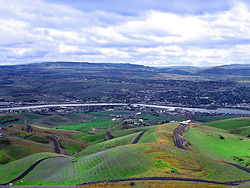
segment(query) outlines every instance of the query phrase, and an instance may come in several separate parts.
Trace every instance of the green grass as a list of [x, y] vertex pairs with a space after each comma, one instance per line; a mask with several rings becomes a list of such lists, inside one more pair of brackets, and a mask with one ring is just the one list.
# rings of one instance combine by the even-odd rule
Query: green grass
[[144, 130], [149, 128], [147, 127], [138, 127], [140, 128], [135, 128], [120, 130], [112, 130], [110, 131], [112, 136], [117, 137], [125, 136], [131, 134], [143, 131]]
[[196, 121], [205, 122], [211, 122], [221, 120], [227, 119], [236, 118], [236, 116], [228, 116], [222, 115], [219, 115], [215, 116], [195, 116], [192, 118]]
[[74, 185], [86, 182], [101, 181], [111, 179], [117, 179], [129, 177], [145, 172], [152, 165], [151, 160], [148, 155], [143, 155], [143, 151], [146, 151], [146, 148], [142, 146], [141, 147], [137, 147], [122, 146], [116, 148], [104, 151], [100, 153], [84, 157], [74, 162], [68, 158], [50, 159], [40, 164], [30, 173], [22, 179], [24, 182], [17, 185], [49, 185], [53, 184], [64, 185]]
[[7, 144], [0, 144], [0, 163], [4, 163], [13, 161], [32, 155], [36, 153], [45, 152], [54, 152], [54, 148], [52, 146], [26, 140], [15, 140], [17, 141], [8, 138], [4, 138], [9, 141]]
[[75, 123], [71, 124], [58, 127], [59, 129], [70, 130], [74, 130], [84, 132], [91, 130], [90, 127], [96, 128], [105, 127], [109, 127], [109, 125], [111, 126], [119, 122], [117, 121], [112, 121], [109, 119], [95, 119], [90, 122], [80, 123]]
[[66, 149], [67, 154], [70, 155], [71, 155], [80, 150], [83, 149], [79, 144], [71, 142], [61, 141], [60, 140], [60, 144], [64, 149], [65, 151]]
[[227, 130], [232, 129], [248, 126], [250, 126], [250, 118], [248, 117], [244, 117], [242, 118], [238, 118], [222, 120], [213, 122], [205, 123], [204, 125], [208, 126], [215, 127]]
[[139, 143], [154, 143], [157, 139], [156, 135], [154, 134], [156, 130], [155, 131], [156, 127], [152, 127], [147, 131], [146, 131], [138, 142]]
[[250, 127], [241, 127], [243, 128], [235, 129], [230, 131], [231, 133], [240, 135], [248, 137], [250, 137]]
[[[218, 159], [230, 161], [234, 161], [234, 158], [237, 157], [241, 158], [245, 156], [250, 156], [250, 152], [249, 147], [250, 143], [250, 139], [238, 137], [238, 136], [231, 134], [226, 131], [220, 131], [220, 129], [213, 128], [202, 126], [203, 127], [190, 128], [184, 135], [187, 139], [191, 146], [187, 147], [191, 150], [203, 156], [209, 157], [213, 157]], [[221, 139], [222, 136], [225, 139]], [[243, 160], [242, 163], [244, 163]]]
[[54, 154], [44, 153], [40, 153], [38, 154], [32, 155], [24, 158], [17, 161], [12, 162], [4, 165], [0, 165], [0, 184], [6, 183], [12, 180], [20, 175], [29, 167], [35, 162], [40, 159], [51, 156], [55, 155]]
[[46, 136], [42, 136], [37, 134], [31, 134], [33, 135], [29, 136], [26, 138], [24, 139], [28, 140], [40, 143], [48, 143], [48, 138], [47, 140]]
[[81, 137], [82, 140], [88, 141], [94, 143], [96, 143], [104, 141], [106, 137], [106, 133], [100, 133], [98, 134], [97, 134], [86, 136]]
[[167, 121], [178, 120], [175, 118], [171, 117], [167, 117], [155, 116], [151, 114], [141, 114], [136, 117], [146, 119], [153, 121]]
[[24, 113], [21, 113], [21, 115], [25, 116], [25, 117], [33, 119], [36, 119], [41, 118], [46, 116], [44, 115], [38, 114], [26, 112], [22, 112]]
[[[218, 181], [229, 181], [249, 179], [249, 174], [232, 166], [219, 161], [215, 162], [204, 158], [201, 165], [200, 159], [191, 152], [172, 147], [166, 145], [152, 144], [139, 144], [133, 145], [120, 146], [94, 154], [83, 157], [79, 159], [63, 158], [59, 158], [49, 159], [41, 163], [32, 171], [28, 175], [22, 179], [22, 183], [18, 182], [13, 185], [74, 185], [84, 183], [109, 180], [114, 179], [120, 179], [132, 177], [175, 176], [186, 178], [215, 179]], [[176, 171], [176, 175], [171, 175], [170, 170]], [[235, 174], [231, 172], [237, 172]]]
[[131, 141], [140, 133], [134, 133], [132, 134], [131, 134], [117, 138], [116, 138], [99, 143], [90, 146], [85, 149], [81, 152], [76, 155], [77, 157], [81, 157], [92, 154], [96, 153], [113, 148], [118, 146], [127, 145], [131, 143]]

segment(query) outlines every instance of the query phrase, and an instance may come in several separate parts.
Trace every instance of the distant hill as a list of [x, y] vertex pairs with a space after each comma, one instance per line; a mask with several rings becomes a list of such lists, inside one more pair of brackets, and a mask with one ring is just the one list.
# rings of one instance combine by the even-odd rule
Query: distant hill
[[42, 63], [35, 63], [22, 65], [4, 66], [0, 66], [0, 74], [6, 74], [10, 73], [12, 74], [25, 73], [40, 74], [61, 73], [66, 74], [73, 74], [86, 73], [86, 72], [90, 75], [100, 72], [106, 75], [112, 74], [112, 76], [116, 75], [119, 76], [124, 75], [124, 73], [131, 75], [137, 75], [140, 73], [150, 73], [151, 76], [156, 75], [160, 73], [172, 74], [183, 75], [206, 76], [207, 75], [223, 75], [246, 76], [250, 76], [250, 64], [238, 64], [226, 65], [218, 66], [210, 68], [203, 68], [191, 66], [183, 66], [161, 67], [152, 67], [134, 64], [124, 63], [101, 63], [79, 62], [44, 62]]
[[250, 76], [250, 64], [233, 64], [231, 65], [226, 65], [214, 67], [207, 69], [198, 71], [197, 73], [200, 75], [205, 74], [213, 74], [211, 75], [217, 74], [222, 75], [220, 74], [226, 75], [243, 76]]

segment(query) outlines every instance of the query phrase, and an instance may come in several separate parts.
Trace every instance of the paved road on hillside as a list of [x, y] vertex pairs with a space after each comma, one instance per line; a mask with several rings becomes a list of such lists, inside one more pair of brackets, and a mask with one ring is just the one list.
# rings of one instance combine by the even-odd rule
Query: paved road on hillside
[[245, 171], [249, 173], [250, 173], [250, 168], [243, 166], [242, 166], [238, 164], [226, 162], [225, 163], [233, 166], [240, 169]]
[[43, 161], [47, 159], [53, 158], [57, 158], [62, 156], [52, 156], [50, 157], [43, 158], [39, 160], [34, 163], [26, 170], [19, 176], [16, 178], [12, 180], [7, 183], [3, 184], [0, 184], [1, 185], [9, 185], [7, 184], [15, 182], [23, 178], [31, 171], [39, 164]]
[[138, 143], [138, 142], [145, 132], [149, 130], [148, 128], [147, 130], [145, 130], [138, 135], [132, 142], [131, 144], [135, 144]]
[[26, 125], [27, 127], [27, 132], [30, 132], [28, 133], [33, 132], [33, 130], [31, 126], [30, 125]]
[[181, 123], [180, 124], [179, 128], [174, 131], [174, 141], [177, 147], [181, 149], [187, 150], [188, 149], [184, 147], [184, 143], [187, 141], [183, 136], [182, 138], [182, 134], [187, 125], [188, 124]]
[[[237, 185], [240, 183], [238, 182], [221, 182], [211, 181], [199, 179], [180, 178], [176, 177], [146, 177], [144, 178], [132, 178], [120, 179], [108, 180], [108, 182], [116, 182], [133, 181], [142, 181], [140, 180], [149, 181], [153, 180], [168, 181], [180, 181], [195, 182], [210, 183], [214, 184], [227, 185]], [[77, 186], [93, 184], [104, 183], [102, 182], [107, 182], [107, 180], [105, 181], [93, 182], [89, 183], [85, 183], [78, 185]]]
[[107, 140], [113, 139], [113, 136], [110, 134], [109, 130], [107, 133], [106, 131], [107, 138], [106, 136]]
[[61, 152], [60, 147], [60, 146], [58, 142], [58, 138], [53, 136], [46, 136], [50, 139], [51, 139], [54, 145], [55, 151], [56, 153], [60, 154], [60, 150]]

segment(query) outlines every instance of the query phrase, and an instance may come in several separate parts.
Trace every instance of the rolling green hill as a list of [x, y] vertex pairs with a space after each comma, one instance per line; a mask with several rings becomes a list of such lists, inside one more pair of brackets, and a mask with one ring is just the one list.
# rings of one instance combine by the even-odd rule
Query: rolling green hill
[[0, 184], [6, 183], [12, 180], [20, 175], [28, 168], [34, 163], [40, 159], [47, 157], [54, 156], [58, 156], [57, 154], [51, 153], [41, 153], [37, 154], [31, 155], [22, 159], [9, 163], [4, 165], [0, 165]]
[[219, 128], [224, 129], [226, 130], [238, 128], [248, 126], [250, 126], [250, 119], [249, 117], [245, 117], [243, 118], [239, 118], [229, 119], [217, 121], [206, 123], [203, 125]]
[[232, 162], [238, 162], [244, 165], [250, 166], [250, 152], [249, 148], [250, 144], [250, 139], [231, 134], [227, 131], [222, 130], [215, 128], [203, 126], [198, 126], [189, 129], [184, 135], [187, 139], [189, 144], [188, 149], [202, 156], [207, 157], [212, 157], [217, 160], [221, 159], [220, 160]]
[[[78, 140], [85, 140], [86, 144], [86, 148], [72, 157], [53, 158], [47, 159], [38, 164], [33, 170], [20, 180], [14, 183], [14, 185], [71, 185], [116, 179], [150, 177], [171, 177], [197, 179], [222, 182], [250, 180], [249, 173], [224, 162], [231, 162], [237, 164], [248, 165], [250, 153], [249, 151], [250, 139], [231, 134], [226, 130], [194, 124], [184, 135], [188, 141], [188, 150], [183, 150], [175, 147], [173, 140], [173, 131], [178, 127], [179, 123], [170, 123], [157, 126], [123, 130], [114, 130], [112, 134], [118, 137], [105, 141], [106, 134], [102, 133], [84, 136], [79, 134], [76, 138]], [[55, 155], [46, 153], [33, 155], [0, 166], [0, 172], [5, 172], [5, 178], [0, 179], [0, 183], [5, 183], [15, 178], [23, 172], [32, 164], [39, 159], [47, 156]], [[73, 141], [72, 137], [73, 132], [68, 133], [64, 130], [58, 130], [60, 132], [56, 134], [62, 137], [66, 143], [62, 142], [63, 147], [78, 149]], [[141, 138], [137, 144], [129, 144], [142, 130], [149, 129]], [[56, 133], [57, 130], [43, 128], [44, 129], [35, 128], [38, 130], [52, 133]], [[17, 166], [16, 170], [12, 167]]]

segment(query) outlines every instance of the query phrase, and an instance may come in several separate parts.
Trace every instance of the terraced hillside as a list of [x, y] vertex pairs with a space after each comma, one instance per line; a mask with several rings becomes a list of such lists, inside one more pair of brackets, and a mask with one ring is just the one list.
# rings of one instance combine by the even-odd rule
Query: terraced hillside
[[[79, 152], [73, 157], [50, 158], [39, 163], [36, 167], [20, 180], [13, 183], [16, 185], [74, 185], [88, 183], [107, 181], [119, 181], [125, 179], [128, 181], [138, 181], [146, 178], [147, 182], [151, 179], [160, 180], [171, 180], [188, 182], [192, 181], [198, 184], [205, 184], [209, 182], [213, 185], [217, 185], [221, 187], [232, 185], [232, 181], [237, 181], [250, 180], [249, 173], [232, 165], [224, 162], [230, 162], [236, 164], [242, 164], [232, 158], [233, 154], [240, 150], [236, 157], [250, 156], [249, 150], [250, 140], [245, 137], [240, 137], [219, 129], [192, 124], [192, 127], [184, 135], [190, 144], [187, 150], [179, 149], [174, 145], [173, 136], [173, 131], [178, 127], [179, 123], [171, 123], [146, 128], [150, 129], [144, 133], [137, 144], [130, 144], [133, 139], [141, 133], [142, 129], [137, 132], [131, 129], [118, 131], [114, 131], [117, 137], [113, 139], [96, 143], [90, 142], [86, 149]], [[15, 178], [21, 173], [17, 174], [9, 167], [6, 175], [10, 178], [0, 179], [0, 184], [6, 183], [12, 178]], [[8, 166], [23, 163], [23, 160], [29, 160], [29, 157], [0, 166], [6, 170]], [[19, 171], [24, 172], [29, 165], [20, 167]], [[215, 143], [217, 143], [216, 147], [210, 147]], [[217, 136], [223, 136], [223, 139]], [[37, 159], [33, 159], [29, 161], [34, 161]], [[221, 182], [227, 183], [221, 185]]]

